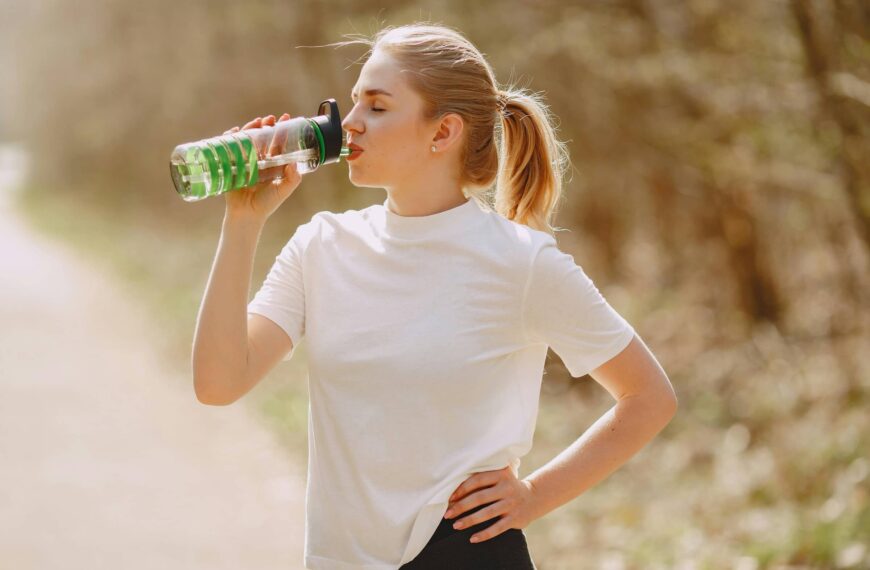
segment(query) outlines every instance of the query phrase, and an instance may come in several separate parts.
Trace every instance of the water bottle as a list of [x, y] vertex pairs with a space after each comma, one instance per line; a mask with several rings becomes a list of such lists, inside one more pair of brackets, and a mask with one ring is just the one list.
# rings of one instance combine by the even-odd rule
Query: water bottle
[[340, 114], [335, 99], [325, 99], [319, 106], [317, 116], [309, 118], [299, 117], [258, 128], [245, 130], [179, 145], [173, 150], [170, 160], [170, 172], [176, 191], [186, 201], [191, 202], [282, 177], [285, 165], [295, 162], [298, 174], [304, 174], [316, 170], [320, 165], [334, 163], [351, 153], [344, 145]]

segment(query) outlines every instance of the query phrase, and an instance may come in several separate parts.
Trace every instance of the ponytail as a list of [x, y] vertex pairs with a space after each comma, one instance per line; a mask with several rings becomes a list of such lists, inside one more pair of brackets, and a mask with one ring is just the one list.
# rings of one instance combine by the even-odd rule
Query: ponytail
[[557, 139], [548, 108], [537, 95], [520, 90], [499, 91], [500, 98], [504, 103], [499, 152], [500, 156], [495, 195], [495, 210], [506, 218], [553, 235], [556, 229], [549, 224], [562, 193], [562, 179], [569, 161], [566, 145]]

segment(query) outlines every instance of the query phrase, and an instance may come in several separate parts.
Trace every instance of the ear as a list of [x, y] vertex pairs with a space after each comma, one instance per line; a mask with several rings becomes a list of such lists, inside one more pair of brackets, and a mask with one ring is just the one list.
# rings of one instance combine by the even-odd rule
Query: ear
[[464, 126], [464, 122], [460, 115], [453, 113], [447, 113], [441, 118], [434, 136], [432, 142], [437, 144], [440, 153], [443, 153], [460, 141], [462, 136]]

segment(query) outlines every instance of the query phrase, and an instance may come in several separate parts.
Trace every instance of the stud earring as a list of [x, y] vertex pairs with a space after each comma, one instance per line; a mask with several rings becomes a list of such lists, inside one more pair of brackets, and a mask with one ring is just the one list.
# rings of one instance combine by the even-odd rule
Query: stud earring
[[436, 146], [434, 145], [431, 146], [431, 151], [434, 152], [436, 151]]

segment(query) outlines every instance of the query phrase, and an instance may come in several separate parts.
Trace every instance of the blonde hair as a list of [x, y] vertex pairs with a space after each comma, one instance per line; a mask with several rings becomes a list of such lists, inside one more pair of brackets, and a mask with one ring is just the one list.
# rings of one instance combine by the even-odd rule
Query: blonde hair
[[328, 45], [364, 44], [369, 46], [368, 57], [378, 48], [395, 59], [407, 77], [408, 85], [422, 98], [424, 119], [429, 121], [453, 112], [462, 117], [466, 132], [461, 153], [461, 181], [463, 190], [485, 208], [490, 209], [489, 201], [484, 196], [495, 182], [494, 210], [506, 218], [552, 235], [558, 229], [549, 224], [562, 194], [562, 180], [569, 161], [566, 145], [557, 139], [550, 111], [539, 94], [513, 86], [502, 89], [495, 79], [492, 68], [478, 49], [457, 31], [440, 24], [419, 22], [398, 27], [387, 26], [370, 38], [356, 34], [356, 39]]

